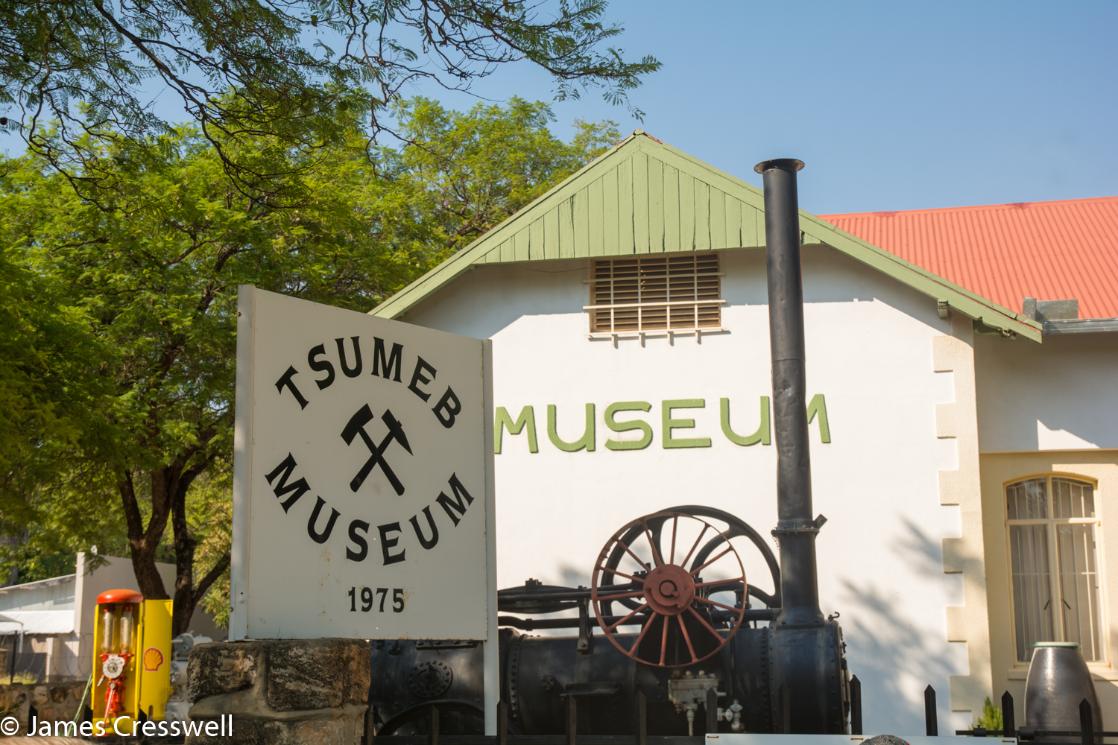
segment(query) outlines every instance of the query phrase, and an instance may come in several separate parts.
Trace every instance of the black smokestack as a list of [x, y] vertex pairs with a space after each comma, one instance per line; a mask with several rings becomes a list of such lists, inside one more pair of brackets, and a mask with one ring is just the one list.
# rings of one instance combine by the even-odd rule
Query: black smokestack
[[806, 404], [803, 299], [800, 257], [800, 234], [798, 218], [797, 173], [805, 165], [796, 159], [775, 159], [756, 164], [755, 171], [763, 175], [766, 236], [766, 251], [775, 438], [777, 450], [778, 523], [774, 532], [780, 547], [782, 609], [776, 625], [808, 626], [821, 624], [823, 619], [819, 606], [815, 538], [823, 519], [813, 520]]

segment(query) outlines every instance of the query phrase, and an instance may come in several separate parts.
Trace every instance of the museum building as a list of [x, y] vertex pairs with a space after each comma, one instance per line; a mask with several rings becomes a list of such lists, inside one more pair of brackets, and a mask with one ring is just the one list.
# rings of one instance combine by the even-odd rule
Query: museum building
[[[987, 698], [1008, 690], [1020, 701], [1034, 642], [1076, 641], [1094, 676], [1107, 729], [1118, 729], [1118, 197], [1070, 201], [827, 216], [800, 211], [814, 510], [828, 518], [818, 537], [820, 592], [824, 613], [841, 613], [851, 671], [862, 681], [866, 731], [921, 732], [925, 685], [939, 690], [940, 720], [953, 728], [969, 726]], [[734, 513], [767, 536], [776, 522], [775, 452], [772, 445], [763, 198], [760, 190], [639, 131], [375, 309], [376, 315], [493, 341], [498, 579], [503, 588], [535, 578], [549, 584], [587, 585], [597, 553], [615, 531], [635, 517], [677, 505], [706, 505]]]

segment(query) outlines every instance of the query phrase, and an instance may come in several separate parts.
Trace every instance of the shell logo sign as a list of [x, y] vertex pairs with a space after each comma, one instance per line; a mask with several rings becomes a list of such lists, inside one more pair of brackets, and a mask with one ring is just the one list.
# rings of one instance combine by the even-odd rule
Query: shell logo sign
[[145, 671], [153, 672], [158, 670], [165, 660], [163, 654], [158, 648], [150, 647], [143, 652], [143, 665]]

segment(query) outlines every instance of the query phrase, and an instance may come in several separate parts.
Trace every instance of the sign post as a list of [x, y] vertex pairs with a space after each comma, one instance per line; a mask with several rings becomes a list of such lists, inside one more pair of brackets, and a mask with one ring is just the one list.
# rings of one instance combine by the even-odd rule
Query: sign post
[[498, 691], [492, 447], [491, 343], [243, 287], [239, 293], [234, 488], [231, 638], [467, 639], [485, 641], [486, 731], [493, 735]]

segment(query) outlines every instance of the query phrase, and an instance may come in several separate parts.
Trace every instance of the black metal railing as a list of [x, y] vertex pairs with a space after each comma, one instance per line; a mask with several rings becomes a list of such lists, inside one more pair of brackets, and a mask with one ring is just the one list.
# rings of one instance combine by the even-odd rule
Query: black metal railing
[[[647, 700], [643, 692], [637, 691], [632, 706], [633, 718], [631, 734], [605, 735], [578, 733], [579, 705], [577, 696], [568, 696], [565, 720], [565, 733], [549, 735], [526, 735], [509, 732], [508, 705], [501, 701], [497, 709], [497, 732], [495, 736], [473, 735], [441, 735], [438, 703], [433, 701], [425, 720], [427, 732], [423, 734], [405, 735], [392, 734], [371, 736], [369, 742], [385, 737], [394, 745], [696, 745], [703, 742], [703, 736], [648, 736]], [[1003, 725], [1000, 730], [977, 728], [956, 730], [956, 735], [980, 738], [991, 737], [1015, 738], [1023, 745], [1118, 745], [1118, 731], [1095, 731], [1093, 706], [1086, 698], [1079, 703], [1080, 728], [1076, 730], [1043, 730], [1025, 726], [1017, 727], [1014, 697], [1007, 691], [1001, 696], [1000, 705]], [[862, 683], [854, 674], [850, 680], [850, 735], [863, 735], [862, 702]], [[936, 692], [933, 686], [928, 685], [924, 691], [925, 735], [938, 737], [939, 731]], [[706, 732], [718, 732], [717, 693], [712, 689], [708, 692], [703, 717]]]
[[[427, 733], [410, 735], [380, 734], [368, 737], [370, 743], [382, 738], [396, 745], [696, 745], [704, 741], [702, 735], [688, 736], [684, 735], [662, 736], [648, 734], [647, 699], [643, 692], [637, 690], [632, 703], [632, 734], [608, 735], [579, 733], [579, 697], [567, 696], [564, 733], [548, 735], [526, 735], [509, 732], [508, 704], [501, 702], [497, 704], [497, 732], [496, 736], [474, 735], [444, 735], [440, 733], [440, 718], [438, 706], [433, 705], [425, 718]], [[707, 732], [716, 732], [718, 727], [717, 693], [713, 689], [708, 692], [705, 704], [705, 727]]]
[[[1118, 739], [1118, 731], [1095, 731], [1093, 705], [1085, 698], [1079, 704], [1079, 730], [1048, 730], [1016, 725], [1016, 714], [1013, 696], [1006, 690], [1001, 696], [1000, 707], [1002, 718], [1002, 728], [998, 730], [979, 728], [956, 730], [955, 735], [978, 737], [995, 737], [1016, 738], [1022, 743], [1042, 743], [1046, 745], [1113, 745]], [[925, 708], [925, 727], [927, 736], [938, 735], [938, 727], [935, 689], [930, 685], [924, 690]]]

